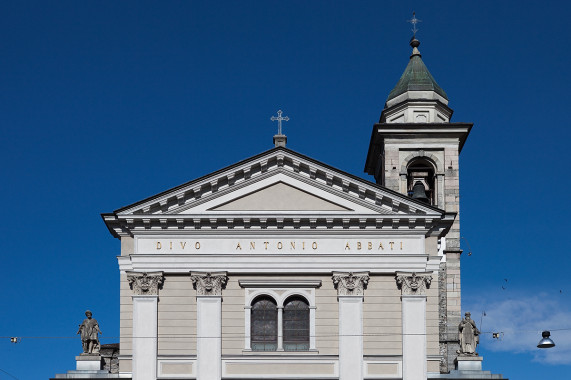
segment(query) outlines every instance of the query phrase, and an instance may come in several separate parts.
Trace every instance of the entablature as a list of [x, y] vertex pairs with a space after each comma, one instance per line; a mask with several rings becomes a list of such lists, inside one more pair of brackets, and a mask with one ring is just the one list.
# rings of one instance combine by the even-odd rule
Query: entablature
[[239, 215], [235, 214], [203, 215], [116, 215], [108, 214], [103, 216], [106, 223], [116, 236], [130, 236], [161, 233], [191, 234], [195, 232], [214, 231], [218, 233], [222, 231], [258, 231], [262, 234], [266, 231], [287, 231], [348, 230], [400, 232], [411, 232], [428, 236], [441, 236], [447, 232], [455, 219], [456, 213], [446, 213], [442, 215], [388, 215], [321, 214], [306, 215], [278, 214], [257, 214]]
[[247, 254], [223, 253], [215, 255], [201, 254], [175, 255], [141, 255], [119, 256], [118, 261], [121, 274], [132, 271], [143, 272], [161, 271], [167, 274], [182, 274], [191, 271], [213, 272], [226, 271], [229, 276], [240, 274], [271, 275], [281, 274], [286, 275], [293, 274], [297, 275], [302, 274], [329, 275], [333, 271], [356, 272], [363, 272], [367, 271], [372, 274], [394, 274], [398, 271], [403, 272], [422, 272], [431, 271], [438, 272], [441, 258], [437, 256], [428, 256], [424, 254], [408, 254], [404, 255], [383, 253], [385, 254], [353, 253], [343, 254], [332, 254], [310, 255], [286, 253], [280, 254], [263, 254], [255, 255]]

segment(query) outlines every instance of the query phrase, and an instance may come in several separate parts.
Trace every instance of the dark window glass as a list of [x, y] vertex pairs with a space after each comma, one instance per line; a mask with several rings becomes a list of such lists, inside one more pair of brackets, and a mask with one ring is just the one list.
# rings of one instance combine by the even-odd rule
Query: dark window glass
[[283, 315], [283, 342], [285, 351], [304, 351], [309, 350], [309, 317], [309, 306], [305, 299], [298, 297], [287, 299], [284, 306]]
[[255, 351], [275, 351], [277, 348], [277, 306], [273, 299], [266, 297], [258, 298], [253, 302], [251, 310], [251, 349]]

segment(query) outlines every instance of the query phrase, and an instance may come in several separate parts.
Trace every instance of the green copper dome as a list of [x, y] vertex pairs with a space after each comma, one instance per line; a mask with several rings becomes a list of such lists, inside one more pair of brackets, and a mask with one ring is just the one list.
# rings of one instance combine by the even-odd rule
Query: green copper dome
[[388, 96], [387, 101], [391, 100], [408, 91], [433, 91], [448, 100], [446, 93], [437, 83], [426, 67], [421, 58], [421, 55], [417, 48], [420, 44], [419, 41], [413, 38], [411, 45], [413, 48], [413, 52], [406, 68], [400, 79]]

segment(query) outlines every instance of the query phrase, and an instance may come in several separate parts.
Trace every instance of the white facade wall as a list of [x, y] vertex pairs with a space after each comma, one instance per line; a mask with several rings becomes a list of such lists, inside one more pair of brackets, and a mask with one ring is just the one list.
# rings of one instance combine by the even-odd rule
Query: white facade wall
[[[371, 275], [362, 302], [345, 304], [343, 298], [339, 298], [329, 275], [275, 276], [230, 275], [228, 283], [222, 294], [219, 319], [221, 339], [219, 348], [209, 342], [205, 343], [207, 362], [205, 380], [227, 377], [236, 372], [257, 376], [267, 372], [277, 371], [280, 362], [290, 360], [311, 360], [312, 365], [300, 366], [306, 373], [294, 378], [305, 379], [311, 372], [310, 368], [323, 368], [320, 374], [332, 379], [356, 379], [349, 374], [362, 373], [363, 378], [393, 374], [398, 378], [407, 372], [403, 362], [403, 303], [393, 275]], [[275, 362], [268, 363], [270, 353], [257, 353], [249, 350], [244, 339], [247, 322], [245, 315], [246, 289], [239, 285], [240, 280], [280, 280], [286, 281], [303, 280], [321, 281], [321, 286], [314, 289], [315, 301], [314, 318], [315, 330], [315, 350], [308, 352], [273, 352]], [[159, 293], [156, 312], [158, 337], [156, 370], [161, 374], [198, 376], [202, 373], [197, 359], [198, 313], [210, 322], [210, 328], [205, 336], [216, 336], [216, 316], [219, 312], [206, 307], [200, 313], [197, 306], [197, 297], [189, 276], [166, 274], [163, 286]], [[422, 372], [438, 372], [438, 293], [436, 288], [429, 288], [424, 301], [426, 333], [423, 358], [427, 358]], [[121, 342], [125, 342], [121, 350], [121, 370], [127, 373], [131, 371], [132, 339], [133, 323], [132, 302], [127, 302], [130, 297], [124, 297], [121, 307]], [[121, 281], [127, 295], [131, 291], [125, 281]], [[215, 360], [215, 352], [220, 352], [219, 359]], [[340, 338], [339, 333], [350, 338]], [[410, 379], [418, 379], [416, 374]], [[345, 346], [345, 352], [339, 348]]]
[[[180, 192], [154, 204], [133, 206], [119, 232], [131, 228], [134, 236], [122, 236], [122, 252], [118, 259], [121, 278], [120, 370], [124, 375], [145, 373], [146, 379], [198, 379], [202, 380], [275, 378], [344, 380], [402, 378], [410, 364], [422, 361], [421, 374], [436, 372], [439, 359], [438, 315], [438, 287], [428, 288], [422, 316], [425, 332], [424, 345], [411, 351], [403, 338], [403, 301], [395, 277], [396, 272], [437, 272], [440, 264], [435, 232], [453, 223], [440, 212], [411, 201], [407, 197], [388, 192], [310, 161], [303, 163], [284, 157], [292, 153], [275, 151], [273, 156], [259, 163], [243, 164], [237, 175], [226, 177], [227, 183], [218, 180]], [[278, 351], [268, 352], [252, 351], [249, 339], [251, 302], [258, 293], [273, 296], [279, 309], [290, 294], [306, 297], [310, 308], [310, 342], [308, 350], [297, 352]], [[141, 316], [126, 273], [162, 273], [153, 309]], [[338, 278], [349, 279], [351, 272], [368, 274], [365, 289], [353, 295], [345, 283], [341, 292]], [[192, 280], [208, 278], [209, 272], [224, 273], [224, 285], [210, 295], [205, 282], [198, 292]], [[284, 210], [272, 211], [272, 200], [276, 197], [304, 200], [296, 210], [287, 211], [289, 201], [278, 203]], [[136, 337], [142, 327], [154, 343], [152, 347], [139, 345]], [[152, 313], [155, 321], [153, 329], [147, 323]], [[260, 213], [248, 220], [244, 214]]]

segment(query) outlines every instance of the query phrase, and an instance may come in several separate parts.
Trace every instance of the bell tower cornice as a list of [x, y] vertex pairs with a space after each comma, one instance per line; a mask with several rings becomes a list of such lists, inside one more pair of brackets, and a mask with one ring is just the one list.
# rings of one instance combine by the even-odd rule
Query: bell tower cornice
[[464, 123], [459, 122], [455, 123], [374, 123], [364, 170], [368, 174], [374, 175], [378, 164], [378, 157], [383, 151], [385, 140], [390, 139], [405, 141], [412, 138], [433, 139], [437, 140], [438, 142], [456, 146], [460, 153], [474, 124], [472, 123]]

